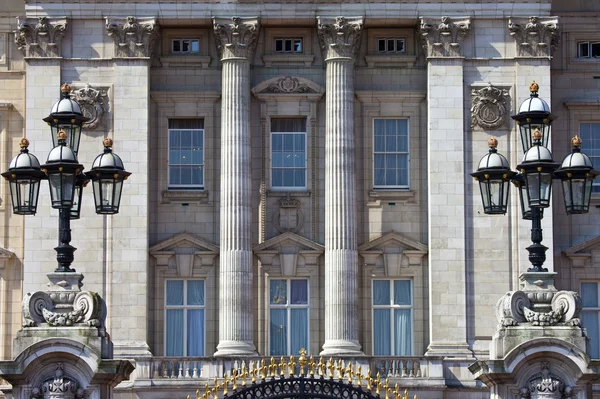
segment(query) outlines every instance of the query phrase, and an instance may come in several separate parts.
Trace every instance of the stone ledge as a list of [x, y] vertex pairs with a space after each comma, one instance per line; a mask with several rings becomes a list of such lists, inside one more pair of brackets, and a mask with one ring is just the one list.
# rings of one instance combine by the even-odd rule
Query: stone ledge
[[394, 200], [409, 203], [416, 203], [416, 192], [409, 190], [370, 190], [368, 193], [369, 201], [369, 205], [380, 205], [381, 201], [392, 201]]
[[369, 68], [378, 67], [413, 67], [418, 57], [409, 55], [368, 55], [364, 57]]
[[263, 55], [262, 57], [264, 64], [268, 67], [284, 65], [297, 65], [312, 66], [315, 57], [314, 55], [296, 54], [272, 54], [270, 55]]
[[168, 56], [164, 57], [160, 57], [160, 61], [163, 67], [195, 67], [208, 68], [211, 60], [211, 56]]
[[162, 192], [162, 204], [177, 203], [207, 203], [209, 199], [209, 192], [204, 190], [193, 191], [183, 190], [179, 191], [175, 190], [166, 190]]

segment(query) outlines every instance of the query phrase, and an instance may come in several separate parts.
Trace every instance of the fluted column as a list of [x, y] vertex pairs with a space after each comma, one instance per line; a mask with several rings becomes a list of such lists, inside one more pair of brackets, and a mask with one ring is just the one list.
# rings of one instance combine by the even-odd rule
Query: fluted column
[[361, 348], [358, 339], [358, 297], [357, 292], [358, 260], [356, 226], [357, 215], [355, 186], [356, 182], [354, 146], [354, 64], [359, 46], [364, 19], [339, 17], [334, 19], [318, 18], [318, 33], [326, 65], [326, 117], [325, 172], [325, 341], [321, 355], [351, 356], [362, 355]]
[[228, 19], [214, 18], [214, 31], [223, 66], [222, 71], [221, 155], [220, 216], [220, 272], [219, 295], [219, 342], [215, 356], [251, 355], [256, 354], [253, 339], [252, 312], [252, 261], [253, 257], [251, 245], [251, 143], [249, 110], [250, 102], [250, 65], [256, 46], [260, 24], [257, 18], [234, 18]]

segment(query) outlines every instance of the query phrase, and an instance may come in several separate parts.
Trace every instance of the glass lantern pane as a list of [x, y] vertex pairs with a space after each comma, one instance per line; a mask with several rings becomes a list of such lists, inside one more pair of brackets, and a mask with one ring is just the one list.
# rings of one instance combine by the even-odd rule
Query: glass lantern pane
[[490, 191], [488, 183], [490, 182], [484, 180], [480, 180], [479, 183], [480, 190], [484, 209], [484, 212], [487, 213], [490, 208]]

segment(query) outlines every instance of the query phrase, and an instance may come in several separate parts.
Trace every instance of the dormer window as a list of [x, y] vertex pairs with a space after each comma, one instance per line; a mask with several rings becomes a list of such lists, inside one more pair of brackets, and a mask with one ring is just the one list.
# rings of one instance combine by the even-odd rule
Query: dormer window
[[377, 38], [377, 53], [405, 53], [405, 38], [391, 37], [386, 38]]
[[578, 42], [578, 58], [600, 58], [600, 42]]
[[275, 53], [294, 53], [298, 54], [303, 52], [303, 42], [302, 38], [275, 38]]
[[172, 39], [172, 54], [196, 54], [200, 52], [199, 43], [199, 39]]

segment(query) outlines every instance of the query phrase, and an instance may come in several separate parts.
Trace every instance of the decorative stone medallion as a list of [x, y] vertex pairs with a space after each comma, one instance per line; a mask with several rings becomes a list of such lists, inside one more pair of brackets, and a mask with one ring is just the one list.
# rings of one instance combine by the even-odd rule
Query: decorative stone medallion
[[573, 396], [573, 388], [567, 385], [556, 375], [550, 372], [548, 362], [541, 362], [541, 372], [534, 374], [528, 381], [525, 386], [520, 389], [520, 397], [523, 399], [565, 399]]
[[274, 216], [274, 226], [279, 233], [288, 232], [298, 233], [304, 224], [304, 218], [303, 214], [299, 208], [301, 202], [297, 199], [291, 197], [288, 193], [288, 196], [283, 198], [279, 201], [279, 207]]
[[83, 88], [74, 90], [72, 93], [73, 98], [78, 102], [82, 110], [84, 116], [91, 119], [83, 125], [83, 129], [90, 130], [95, 130], [100, 129], [105, 126], [106, 114], [109, 108], [108, 86], [94, 88], [87, 83]]
[[483, 129], [498, 129], [507, 126], [508, 120], [508, 112], [510, 108], [510, 99], [508, 90], [492, 86], [490, 83], [487, 87], [480, 89], [472, 89], [471, 95], [472, 99], [471, 118], [471, 122], [472, 128], [479, 127]]
[[31, 392], [31, 398], [40, 399], [76, 399], [85, 398], [85, 392], [74, 379], [69, 378], [65, 376], [64, 367], [64, 363], [57, 363], [53, 378], [51, 378], [42, 383], [40, 387], [33, 388]]
[[296, 78], [289, 76], [285, 76], [269, 86], [267, 90], [274, 93], [304, 93], [312, 91], [307, 84], [301, 83], [298, 78]]

